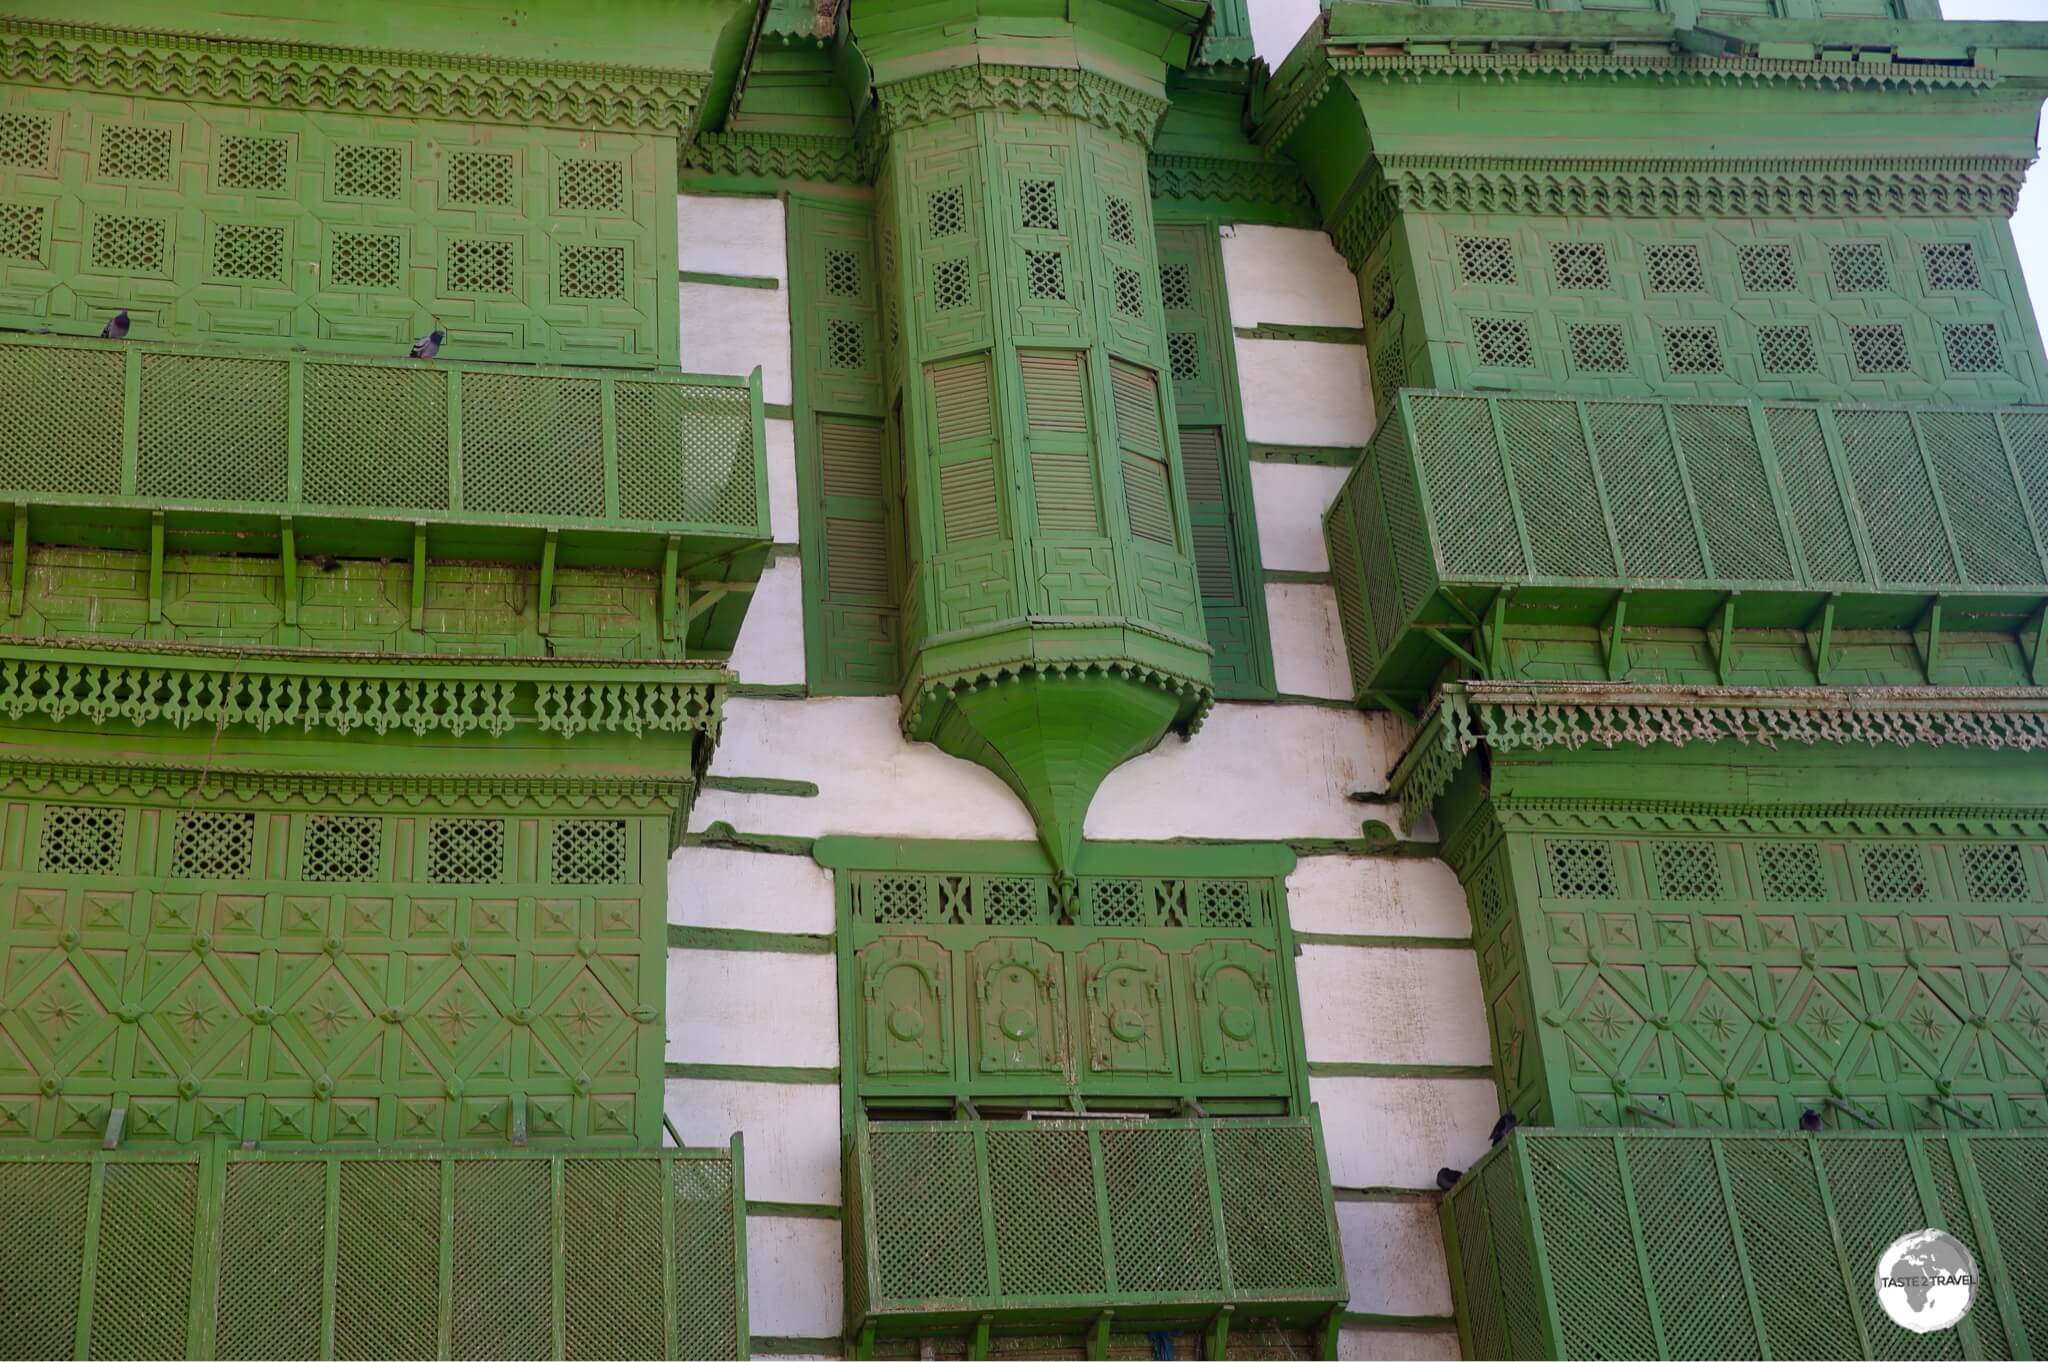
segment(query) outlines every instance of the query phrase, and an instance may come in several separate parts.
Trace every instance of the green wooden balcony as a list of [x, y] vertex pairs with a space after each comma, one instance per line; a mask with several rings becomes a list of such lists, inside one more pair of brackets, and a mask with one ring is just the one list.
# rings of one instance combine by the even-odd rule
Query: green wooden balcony
[[27, 507], [31, 541], [113, 548], [147, 548], [156, 523], [174, 547], [203, 552], [277, 553], [287, 519], [298, 553], [357, 558], [409, 556], [416, 526], [424, 526], [432, 557], [609, 566], [658, 567], [672, 545], [686, 564], [754, 547], [769, 538], [759, 372], [749, 378], [463, 362], [390, 360], [11, 335], [0, 338], [0, 503]]
[[[1401, 393], [1324, 520], [1355, 692], [1361, 703], [1417, 704], [1452, 663], [1481, 678], [1738, 684], [2028, 684], [2048, 680], [2040, 617], [2048, 589], [2048, 408], [1909, 407], [1762, 401], [1744, 403], [1590, 400], [1411, 390]], [[1884, 658], [1854, 652], [1875, 643]]]
[[[2048, 1133], [1832, 1133], [1816, 1135], [1521, 1129], [1465, 1172], [1441, 1210], [1463, 1351], [1467, 1357], [1917, 1357], [2026, 1358], [2048, 1353]], [[1908, 1334], [1880, 1310], [1872, 1286], [1880, 1252], [1897, 1238], [1933, 1226], [1962, 1240], [1978, 1266], [1977, 1300], [1959, 1325], [1927, 1335]]]
[[1267, 1318], [1298, 1326], [1324, 1320], [1347, 1298], [1319, 1120], [1313, 1115], [1295, 1118], [872, 1122], [855, 1127], [845, 1248], [848, 1329], [870, 1345], [875, 1336], [920, 1335], [985, 1326], [1001, 1331], [1080, 1329], [1099, 1325], [1112, 1310], [1116, 1329], [1209, 1325], [1229, 1306], [1236, 1328]]
[[88, 1150], [0, 1156], [0, 1282], [6, 1283], [0, 1350], [19, 1357], [317, 1358], [322, 1357], [748, 1357], [743, 1157], [738, 1136], [728, 1149], [653, 1149], [595, 1154], [452, 1148], [398, 1154], [232, 1148]]

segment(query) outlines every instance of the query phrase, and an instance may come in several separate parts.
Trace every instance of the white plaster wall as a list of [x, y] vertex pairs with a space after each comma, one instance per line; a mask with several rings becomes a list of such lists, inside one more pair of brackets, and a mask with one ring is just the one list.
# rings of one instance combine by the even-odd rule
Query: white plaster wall
[[1345, 1328], [1340, 1331], [1338, 1355], [1345, 1362], [1404, 1362], [1411, 1359], [1415, 1362], [1457, 1362], [1461, 1355], [1457, 1334], [1454, 1330], [1430, 1330]]
[[1368, 441], [1374, 424], [1366, 348], [1360, 345], [1286, 340], [1261, 340], [1238, 338], [1235, 342], [1247, 440], [1258, 443], [1361, 447]]
[[1169, 736], [1154, 751], [1124, 764], [1104, 781], [1088, 813], [1084, 833], [1094, 839], [1156, 839], [1177, 836], [1271, 839], [1359, 836], [1364, 807], [1347, 799], [1352, 790], [1379, 788], [1393, 755], [1379, 739], [1381, 730], [1360, 712], [1319, 707], [1219, 703], [1192, 742]]
[[994, 774], [975, 764], [950, 757], [928, 743], [906, 744], [897, 725], [897, 702], [890, 698], [846, 697], [799, 702], [738, 699], [727, 702], [725, 728], [711, 769], [714, 774], [811, 780], [820, 787], [820, 796], [809, 798], [702, 791], [695, 802], [690, 825], [699, 830], [721, 819], [744, 831], [814, 837], [836, 833], [918, 837], [1036, 840], [1036, 829], [1020, 801]]
[[1471, 921], [1462, 890], [1450, 868], [1440, 861], [1333, 856], [1302, 857], [1287, 883], [1290, 918], [1297, 931], [1360, 935], [1464, 937], [1471, 933]]
[[773, 278], [787, 283], [786, 217], [783, 204], [778, 198], [680, 194], [678, 198], [678, 264], [682, 271]]
[[1350, 681], [1333, 587], [1310, 583], [1268, 583], [1265, 589], [1276, 685], [1279, 693], [1350, 700]]
[[829, 1220], [749, 1216], [747, 1222], [749, 1334], [806, 1337], [837, 1336], [843, 1327], [843, 1278], [840, 1255], [840, 1223]]
[[828, 955], [796, 955], [764, 952], [673, 949], [667, 955], [668, 1039], [666, 1057], [672, 1062], [770, 1066], [831, 1067], [839, 1063], [835, 957]]
[[703, 847], [681, 847], [670, 860], [668, 921], [682, 925], [766, 931], [830, 934], [836, 927], [833, 875], [807, 857]]
[[[1337, 1201], [1337, 1219], [1351, 1298], [1347, 1308], [1357, 1313], [1403, 1315], [1449, 1315], [1454, 1307], [1434, 1198], [1417, 1198], [1394, 1201]], [[1403, 1270], [1391, 1273], [1387, 1268], [1397, 1263]], [[749, 1150], [748, 1169], [751, 1180], [752, 1154]]]
[[795, 429], [793, 420], [768, 417], [765, 421], [764, 441], [769, 493], [770, 527], [771, 537], [776, 544], [793, 545], [800, 542], [799, 503], [796, 474]]
[[686, 1146], [725, 1148], [733, 1132], [743, 1133], [746, 1191], [751, 1200], [839, 1205], [841, 1198], [839, 1154], [839, 1091], [836, 1085], [763, 1083], [671, 1078], [666, 1085], [666, 1110]]
[[765, 403], [787, 405], [792, 402], [791, 339], [788, 297], [786, 290], [690, 283], [679, 284], [682, 370], [695, 373], [745, 375], [758, 365], [763, 369], [763, 391]]
[[1486, 1065], [1490, 1060], [1484, 997], [1474, 951], [1453, 949], [1360, 947], [1302, 944], [1297, 961], [1307, 1058], [1312, 1062], [1453, 1065]]
[[805, 680], [801, 562], [796, 556], [776, 555], [766, 565], [755, 590], [734, 649], [731, 665], [742, 681], [755, 684], [802, 684]]
[[1362, 316], [1356, 280], [1328, 235], [1321, 230], [1251, 225], [1225, 225], [1221, 230], [1221, 251], [1232, 325], [1249, 327], [1265, 323], [1346, 327], [1362, 327]]
[[1485, 1078], [1352, 1078], [1310, 1077], [1311, 1097], [1319, 1105], [1326, 1134], [1333, 1184], [1346, 1187], [1434, 1188], [1437, 1170], [1445, 1165], [1463, 1170], [1483, 1154], [1500, 1109], [1493, 1081]]
[[1262, 564], [1268, 570], [1328, 572], [1329, 566], [1321, 519], [1342, 486], [1349, 470], [1318, 465], [1254, 462], [1249, 465]]

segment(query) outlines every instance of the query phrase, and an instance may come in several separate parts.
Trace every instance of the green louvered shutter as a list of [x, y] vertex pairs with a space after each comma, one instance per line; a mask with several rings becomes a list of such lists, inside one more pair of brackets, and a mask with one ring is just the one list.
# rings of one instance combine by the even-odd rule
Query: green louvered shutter
[[972, 540], [998, 536], [1002, 530], [995, 466], [993, 398], [989, 358], [984, 354], [926, 366], [933, 408], [941, 524], [944, 545], [950, 547]]
[[1206, 633], [1214, 652], [1212, 672], [1219, 694], [1234, 697], [1271, 695], [1271, 669], [1249, 482], [1234, 368], [1234, 349], [1221, 280], [1215, 228], [1204, 225], [1170, 225], [1157, 228], [1161, 293], [1188, 512], [1190, 547], [1195, 564]]
[[796, 199], [791, 204], [792, 308], [797, 364], [794, 376], [809, 685], [820, 694], [892, 694], [899, 674], [897, 587], [902, 575], [900, 547], [892, 542], [894, 467], [885, 457], [878, 290], [871, 214], [858, 207]]
[[1083, 355], [1074, 351], [1023, 351], [1018, 354], [1030, 441], [1030, 460], [1038, 533], [1098, 536], [1100, 529], [1094, 469], [1088, 437], [1089, 426]]
[[1111, 386], [1123, 466], [1127, 511], [1133, 535], [1171, 548], [1176, 546], [1164, 431], [1161, 419], [1157, 377], [1149, 371], [1129, 364], [1111, 363]]

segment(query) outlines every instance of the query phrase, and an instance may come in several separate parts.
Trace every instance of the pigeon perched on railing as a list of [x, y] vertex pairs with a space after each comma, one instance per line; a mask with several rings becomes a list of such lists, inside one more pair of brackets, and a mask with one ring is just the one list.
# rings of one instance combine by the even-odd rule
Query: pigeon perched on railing
[[1500, 1117], [1490, 1133], [1489, 1140], [1490, 1145], [1497, 1145], [1520, 1123], [1513, 1109], [1507, 1109]]
[[129, 315], [124, 308], [107, 321], [101, 333], [102, 339], [119, 340], [125, 339], [131, 326]]
[[410, 357], [417, 359], [430, 359], [436, 356], [445, 337], [444, 331], [435, 328], [427, 335], [416, 341], [410, 349]]

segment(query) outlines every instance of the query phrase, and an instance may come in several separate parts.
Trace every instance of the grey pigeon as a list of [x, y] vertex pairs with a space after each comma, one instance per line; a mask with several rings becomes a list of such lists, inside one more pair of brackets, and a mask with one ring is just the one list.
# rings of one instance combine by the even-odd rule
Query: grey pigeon
[[1819, 1132], [1822, 1128], [1822, 1119], [1819, 1113], [1811, 1108], [1807, 1108], [1802, 1113], [1799, 1119], [1799, 1127], [1803, 1132], [1812, 1133]]
[[125, 339], [129, 332], [130, 326], [129, 313], [124, 309], [107, 321], [101, 333], [101, 338], [115, 340]]
[[1514, 1110], [1510, 1109], [1504, 1112], [1491, 1131], [1489, 1141], [1491, 1145], [1498, 1145], [1519, 1123]]
[[437, 355], [445, 336], [444, 330], [436, 329], [414, 343], [410, 351], [410, 357], [417, 359], [430, 359]]

